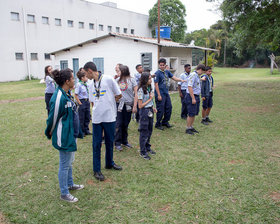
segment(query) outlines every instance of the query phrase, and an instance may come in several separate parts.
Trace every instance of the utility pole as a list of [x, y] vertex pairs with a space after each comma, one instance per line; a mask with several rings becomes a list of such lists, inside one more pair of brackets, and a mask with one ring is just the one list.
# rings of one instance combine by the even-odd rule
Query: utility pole
[[158, 0], [158, 31], [157, 35], [158, 39], [158, 61], [160, 58], [160, 0]]

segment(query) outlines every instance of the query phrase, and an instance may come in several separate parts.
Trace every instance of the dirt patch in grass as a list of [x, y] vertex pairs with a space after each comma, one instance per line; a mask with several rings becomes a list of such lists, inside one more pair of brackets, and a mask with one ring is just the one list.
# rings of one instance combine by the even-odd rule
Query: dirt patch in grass
[[243, 111], [250, 113], [265, 113], [272, 112], [273, 110], [273, 106], [267, 106], [263, 107], [265, 106], [262, 107], [258, 106], [260, 107], [254, 106], [245, 106], [241, 108], [239, 108]]
[[20, 99], [8, 100], [0, 100], [0, 104], [10, 103], [21, 102], [27, 102], [31, 101], [40, 100], [44, 99], [44, 96], [40, 96], [38, 97], [33, 97]]
[[245, 162], [241, 160], [232, 160], [228, 163], [232, 165], [239, 164], [244, 164]]
[[276, 202], [279, 203], [280, 201], [280, 193], [278, 192], [273, 192], [270, 194], [270, 198]]
[[157, 213], [158, 212], [162, 215], [164, 215], [169, 212], [171, 208], [170, 205], [167, 205], [161, 208], [157, 209]]
[[0, 224], [8, 224], [8, 223], [5, 218], [3, 214], [0, 212]]

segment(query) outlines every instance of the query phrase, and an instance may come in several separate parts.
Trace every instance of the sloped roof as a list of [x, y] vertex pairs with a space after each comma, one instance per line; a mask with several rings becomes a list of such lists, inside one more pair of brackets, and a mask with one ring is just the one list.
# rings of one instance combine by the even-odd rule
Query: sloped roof
[[93, 43], [91, 42], [96, 42], [99, 40], [107, 38], [111, 36], [114, 37], [118, 37], [122, 38], [127, 39], [144, 42], [150, 44], [157, 45], [165, 47], [169, 47], [184, 48], [198, 49], [210, 51], [214, 51], [218, 52], [218, 50], [209, 48], [202, 47], [191, 45], [180, 43], [174, 42], [170, 40], [165, 39], [161, 39], [159, 44], [158, 41], [156, 38], [143, 37], [132, 35], [116, 33], [108, 33], [108, 34], [95, 38], [76, 44], [53, 52], [50, 52], [50, 54], [55, 54], [62, 51], [68, 51], [72, 48], [77, 47], [81, 47], [86, 44]]

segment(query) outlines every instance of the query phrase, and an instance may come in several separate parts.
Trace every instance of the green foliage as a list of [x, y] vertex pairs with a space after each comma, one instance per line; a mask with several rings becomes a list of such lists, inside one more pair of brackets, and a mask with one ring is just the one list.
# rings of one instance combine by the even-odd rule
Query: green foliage
[[[31, 74], [30, 76], [31, 80], [39, 80], [39, 78], [34, 76]], [[29, 75], [27, 75], [21, 80], [26, 81], [30, 80], [29, 77]]]
[[226, 21], [228, 22], [229, 28], [233, 32], [233, 37], [237, 40], [236, 43], [237, 54], [240, 55], [243, 50], [252, 48], [256, 47], [264, 47], [271, 50], [275, 50], [279, 49], [280, 33], [280, 4], [279, 0], [236, 0], [234, 1], [230, 0], [226, 0], [221, 4], [220, 8]]
[[280, 67], [280, 56], [276, 56], [275, 59], [276, 64]]
[[[170, 26], [171, 28], [171, 39], [176, 42], [180, 42], [184, 40], [185, 31], [187, 27], [186, 24], [185, 18], [186, 14], [186, 10], [185, 7], [180, 0], [161, 0], [160, 5], [160, 25], [163, 26]], [[149, 10], [149, 26], [153, 31], [152, 30], [153, 36], [155, 33], [155, 27], [157, 27], [158, 21], [158, 4], [156, 3], [153, 8]]]

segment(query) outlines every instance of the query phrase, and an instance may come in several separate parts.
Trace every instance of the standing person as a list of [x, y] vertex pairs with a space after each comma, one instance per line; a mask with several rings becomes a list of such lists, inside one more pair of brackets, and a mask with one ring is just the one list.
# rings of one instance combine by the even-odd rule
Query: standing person
[[97, 70], [96, 65], [92, 62], [88, 62], [84, 65], [84, 69], [88, 78], [93, 80], [92, 84], [89, 87], [89, 100], [93, 103], [92, 114], [92, 124], [93, 140], [92, 144], [93, 148], [93, 165], [94, 177], [98, 180], [102, 181], [105, 179], [101, 171], [101, 163], [100, 159], [102, 139], [102, 131], [104, 130], [106, 150], [105, 161], [105, 168], [108, 169], [122, 170], [122, 167], [115, 164], [113, 160], [113, 152], [115, 131], [116, 115], [117, 111], [116, 106], [116, 102], [122, 97], [120, 89], [116, 82], [112, 77], [104, 75], [99, 74]]
[[202, 119], [201, 123], [205, 125], [208, 125], [208, 123], [212, 123], [213, 122], [209, 117], [210, 112], [213, 105], [213, 92], [214, 80], [211, 74], [212, 74], [212, 68], [208, 66], [205, 68], [206, 72], [205, 70], [206, 75], [203, 76], [206, 77], [206, 80], [201, 82], [201, 95], [203, 102], [202, 108], [203, 106], [202, 113]]
[[157, 113], [157, 120], [155, 126], [156, 129], [163, 130], [163, 126], [170, 128], [173, 126], [169, 124], [169, 121], [171, 117], [172, 110], [172, 106], [170, 96], [168, 92], [169, 90], [170, 82], [170, 78], [178, 82], [185, 82], [185, 81], [174, 76], [173, 75], [170, 71], [165, 69], [166, 67], [166, 59], [162, 58], [158, 61], [159, 67], [159, 71], [155, 72], [155, 76], [154, 80], [155, 84], [155, 90], [156, 90], [155, 94]]
[[77, 73], [77, 76], [79, 80], [80, 81], [76, 84], [75, 93], [75, 98], [79, 105], [79, 110], [78, 108], [79, 113], [79, 117], [81, 129], [82, 129], [83, 135], [91, 135], [90, 130], [89, 132], [90, 113], [90, 107], [89, 96], [88, 83], [87, 85], [88, 78], [87, 78], [85, 73], [81, 67]]
[[52, 96], [55, 91], [55, 82], [52, 77], [52, 68], [49, 64], [48, 66], [46, 66], [44, 70], [45, 70], [45, 75], [44, 79], [46, 84], [45, 94], [45, 98], [46, 108], [48, 112], [48, 116], [50, 110], [49, 103]]
[[131, 120], [131, 117], [132, 113], [136, 113], [137, 111], [137, 85], [136, 80], [132, 77], [130, 75], [129, 69], [127, 66], [123, 65], [121, 66], [120, 67], [120, 77], [116, 79], [117, 82], [120, 88], [122, 95], [122, 99], [121, 97], [117, 103], [117, 108], [116, 129], [115, 142], [115, 146], [118, 151], [122, 151], [122, 147], [121, 144], [129, 148], [132, 148], [132, 145], [128, 143], [128, 126]]
[[183, 81], [184, 80], [186, 81], [182, 83], [180, 82], [178, 82], [178, 85], [179, 95], [181, 99], [181, 105], [182, 103], [181, 112], [181, 117], [182, 119], [186, 119], [188, 114], [186, 102], [185, 98], [186, 94], [186, 91], [188, 87], [187, 84], [187, 80], [191, 70], [191, 68], [190, 64], [185, 64], [184, 66], [185, 72], [180, 75], [180, 77]]
[[70, 190], [79, 190], [85, 187], [82, 185], [78, 185], [74, 184], [72, 174], [72, 164], [74, 160], [74, 155], [77, 148], [77, 143], [76, 138], [79, 137], [79, 122], [78, 115], [76, 112], [76, 106], [70, 94], [70, 90], [73, 88], [75, 83], [73, 74], [70, 69], [66, 69], [59, 71], [57, 70], [53, 71], [53, 76], [55, 81], [58, 85], [58, 87], [53, 95], [52, 99], [50, 101], [50, 112], [47, 121], [47, 127], [45, 131], [45, 135], [50, 139], [52, 138], [53, 147], [59, 150], [59, 168], [58, 177], [61, 194], [61, 199], [70, 202], [76, 202], [79, 200], [68, 192]]
[[120, 68], [119, 70], [120, 66], [123, 66], [121, 65], [123, 64], [119, 63], [115, 66], [116, 76], [115, 74], [114, 79], [118, 79], [116, 78], [120, 77]]
[[154, 113], [158, 113], [157, 112], [156, 108], [153, 107], [153, 98], [154, 94], [153, 94], [151, 86], [152, 80], [150, 73], [146, 72], [144, 72], [141, 77], [138, 89], [138, 103], [140, 110], [139, 115], [140, 113], [140, 123], [139, 127], [140, 133], [139, 139], [140, 147], [140, 156], [147, 160], [150, 160], [151, 158], [149, 154], [153, 155], [157, 154], [151, 149], [150, 140], [153, 129], [153, 117]]
[[[139, 65], [136, 65], [136, 70], [137, 72], [134, 76], [134, 77], [136, 81], [138, 86], [139, 86], [139, 82], [141, 77], [141, 75], [143, 72], [143, 68], [141, 64], [137, 64]], [[137, 105], [137, 110], [135, 118], [136, 118], [136, 121], [138, 124], [139, 120], [139, 108]]]
[[205, 66], [201, 64], [199, 64], [194, 72], [191, 73], [188, 78], [188, 85], [186, 99], [187, 107], [188, 111], [187, 124], [186, 134], [194, 135], [194, 133], [200, 133], [195, 129], [193, 127], [193, 125], [195, 118], [199, 113], [200, 100], [199, 96], [201, 92], [200, 79], [200, 75], [202, 75], [205, 71]]

